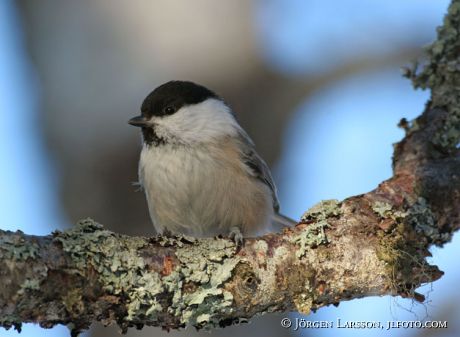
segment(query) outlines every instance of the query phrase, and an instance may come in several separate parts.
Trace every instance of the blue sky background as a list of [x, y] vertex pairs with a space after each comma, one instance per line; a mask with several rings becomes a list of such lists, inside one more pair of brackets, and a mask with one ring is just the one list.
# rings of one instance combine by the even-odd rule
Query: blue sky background
[[[403, 131], [395, 127], [401, 118], [412, 119], [421, 114], [430, 92], [414, 91], [409, 81], [401, 76], [399, 69], [390, 68], [378, 72], [355, 75], [321, 91], [312, 99], [298, 107], [285, 134], [283, 154], [275, 170], [275, 176], [279, 186], [282, 209], [290, 217], [299, 218], [304, 211], [322, 199], [341, 199], [374, 189], [381, 181], [391, 177], [392, 144], [403, 138]], [[286, 2], [277, 0], [264, 3], [258, 15], [266, 59], [279, 71], [288, 74], [321, 71], [328, 67], [338, 66], [363, 54], [386, 53], [408, 41], [407, 36], [428, 36], [435, 39], [435, 28], [441, 23], [447, 7], [448, 1], [361, 1], [357, 0], [334, 2], [293, 0]], [[443, 308], [460, 278], [456, 262], [460, 252], [460, 240], [457, 234], [452, 243], [433, 251], [432, 263], [436, 264], [447, 274], [441, 280], [417, 290], [427, 295], [429, 303], [421, 305], [407, 299], [387, 297], [374, 297], [340, 303], [339, 307], [328, 307], [308, 316], [293, 315], [311, 320], [335, 320], [375, 321], [435, 319], [436, 312]], [[398, 336], [415, 335], [421, 331], [415, 329], [395, 329], [388, 331], [365, 329], [318, 329], [302, 332], [322, 336]], [[459, 322], [449, 321], [449, 329], [438, 333], [443, 336], [457, 336], [459, 329]], [[414, 34], [413, 28], [421, 22], [422, 31]], [[430, 40], [421, 40], [420, 45], [428, 44]]]
[[[415, 118], [423, 108], [428, 96], [427, 92], [414, 92], [407, 81], [394, 71], [389, 71], [381, 73], [368, 74], [344, 81], [322, 92], [314, 99], [300, 107], [286, 133], [284, 155], [275, 171], [277, 180], [280, 181], [280, 196], [283, 212], [297, 219], [308, 207], [313, 206], [318, 200], [329, 199], [342, 199], [348, 196], [363, 193], [376, 187], [378, 183], [392, 175], [391, 166], [392, 144], [401, 139], [404, 133], [395, 126], [401, 117]], [[423, 306], [407, 299], [387, 297], [374, 297], [340, 303], [339, 307], [327, 307], [305, 318], [312, 320], [365, 320], [376, 321], [433, 319], [437, 311], [441, 309], [460, 279], [457, 262], [460, 251], [460, 240], [457, 234], [452, 242], [441, 249], [434, 249], [432, 262], [447, 274], [442, 279], [418, 291], [428, 295], [429, 303]], [[357, 336], [397, 336], [414, 335], [419, 331], [399, 329], [388, 331], [375, 330], [331, 329], [320, 329], [314, 331], [315, 336]], [[450, 321], [451, 328], [456, 326], [457, 332], [444, 331], [442, 336], [457, 336], [459, 325], [458, 321]], [[309, 110], [324, 111], [324, 114], [308, 114]]]
[[[58, 172], [54, 169], [53, 163], [45, 148], [41, 133], [39, 103], [39, 85], [25, 54], [23, 38], [16, 11], [11, 1], [0, 1], [0, 119], [0, 229], [5, 230], [15, 230], [20, 229], [29, 234], [43, 235], [48, 234], [53, 230], [66, 227], [66, 220], [60, 209], [57, 191]], [[47, 337], [69, 336], [68, 329], [62, 325], [49, 330], [42, 329], [26, 323], [20, 335], [12, 329], [6, 331], [0, 327], [0, 336]]]
[[[398, 69], [392, 68], [378, 72], [362, 74], [342, 81], [317, 93], [314, 98], [298, 106], [285, 133], [282, 156], [274, 171], [279, 186], [282, 208], [287, 215], [297, 219], [306, 210], [321, 199], [339, 199], [371, 190], [381, 181], [391, 176], [392, 144], [400, 139], [404, 134], [395, 126], [402, 117], [413, 118], [421, 112], [428, 97], [428, 92], [414, 91], [407, 80], [401, 77]], [[404, 44], [408, 37], [422, 36], [434, 38], [435, 27], [440, 24], [448, 3], [444, 0], [368, 1], [349, 0], [344, 1], [260, 0], [255, 8], [254, 21], [260, 44], [261, 55], [274, 70], [289, 75], [319, 72], [365, 54], [385, 53]], [[40, 132], [39, 85], [27, 58], [20, 24], [12, 1], [0, 1], [0, 200], [0, 225], [2, 229], [20, 229], [29, 234], [45, 234], [66, 224], [66, 219], [60, 208], [57, 190], [59, 175], [46, 149]], [[430, 302], [425, 305], [414, 304], [409, 300], [389, 298], [371, 298], [341, 303], [338, 308], [333, 307], [322, 309], [306, 318], [310, 320], [367, 320], [422, 319], [429, 315], [434, 316], [460, 280], [460, 275], [455, 263], [460, 251], [460, 240], [456, 234], [453, 242], [442, 249], [435, 249], [432, 260], [447, 274], [425, 291], [429, 291]], [[416, 334], [419, 330], [403, 330], [379, 331], [375, 330], [321, 329], [311, 332], [318, 336], [378, 335], [399, 336]], [[26, 325], [21, 336], [68, 336], [67, 328], [63, 327], [45, 330]], [[14, 336], [16, 332], [0, 330], [0, 336]], [[444, 332], [443, 336], [455, 336], [451, 328]], [[448, 323], [459, 330], [459, 322]]]

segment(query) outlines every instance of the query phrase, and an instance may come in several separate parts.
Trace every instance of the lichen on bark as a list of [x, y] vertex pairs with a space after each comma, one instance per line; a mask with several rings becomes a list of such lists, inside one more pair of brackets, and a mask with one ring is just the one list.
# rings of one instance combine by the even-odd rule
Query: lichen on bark
[[448, 112], [441, 126], [432, 137], [432, 143], [445, 151], [456, 151], [460, 145], [460, 61], [459, 57], [460, 43], [460, 1], [454, 0], [450, 5], [442, 26], [438, 27], [438, 39], [426, 48], [428, 62], [419, 73], [415, 72], [412, 77], [413, 84], [415, 88], [432, 89], [432, 107], [440, 107], [447, 110]]
[[460, 227], [460, 93], [460, 58], [460, 0], [453, 0], [443, 26], [438, 29], [438, 39], [427, 50], [427, 60], [422, 70], [413, 69], [407, 72], [416, 87], [431, 89], [432, 96], [421, 116], [410, 122], [400, 121], [406, 132], [404, 139], [395, 145], [393, 161], [394, 175], [372, 191], [340, 201], [330, 200], [321, 202], [305, 213], [300, 222], [294, 227], [256, 238], [246, 238], [244, 246], [238, 251], [233, 242], [226, 238], [197, 239], [188, 237], [130, 237], [110, 232], [91, 219], [82, 220], [72, 229], [42, 237], [26, 235], [21, 232], [0, 232], [0, 326], [20, 328], [22, 322], [35, 322], [46, 328], [59, 324], [67, 325], [75, 336], [96, 320], [106, 324], [118, 324], [123, 331], [130, 327], [140, 328], [144, 325], [160, 326], [165, 329], [181, 328], [187, 325], [208, 329], [249, 320], [253, 316], [271, 312], [299, 311], [303, 313], [346, 300], [377, 295], [399, 295], [423, 301], [423, 296], [415, 291], [421, 284], [434, 281], [443, 273], [426, 262], [431, 245], [443, 246]]

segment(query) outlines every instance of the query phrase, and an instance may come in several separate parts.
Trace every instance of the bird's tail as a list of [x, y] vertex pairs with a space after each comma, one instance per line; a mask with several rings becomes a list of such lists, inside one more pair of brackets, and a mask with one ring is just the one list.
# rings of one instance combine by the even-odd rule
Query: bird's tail
[[272, 230], [275, 232], [280, 232], [283, 228], [288, 227], [292, 227], [297, 224], [297, 222], [281, 214], [277, 213], [276, 212], [273, 216], [272, 221]]

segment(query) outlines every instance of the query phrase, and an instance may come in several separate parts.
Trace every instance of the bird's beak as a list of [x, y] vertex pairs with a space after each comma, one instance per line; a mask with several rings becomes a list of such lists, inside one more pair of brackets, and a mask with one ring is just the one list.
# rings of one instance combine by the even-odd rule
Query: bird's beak
[[145, 117], [141, 116], [137, 116], [133, 118], [131, 118], [128, 122], [129, 124], [138, 127], [144, 127], [148, 126], [148, 121]]

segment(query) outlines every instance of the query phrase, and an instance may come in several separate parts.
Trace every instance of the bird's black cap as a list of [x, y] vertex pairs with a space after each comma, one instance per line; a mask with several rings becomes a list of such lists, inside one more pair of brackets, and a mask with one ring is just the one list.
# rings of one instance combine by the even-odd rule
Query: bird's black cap
[[159, 138], [149, 121], [152, 116], [164, 116], [173, 114], [181, 108], [188, 105], [198, 104], [210, 98], [221, 99], [215, 93], [205, 87], [189, 81], [170, 81], [158, 87], [147, 96], [143, 102], [141, 108], [141, 115], [133, 118], [129, 120], [129, 124], [142, 128], [143, 137], [146, 144], [158, 146], [165, 143], [165, 139]]
[[201, 103], [202, 102], [209, 98], [215, 98], [220, 99], [214, 92], [202, 86], [189, 81], [170, 81], [158, 87], [147, 96], [143, 102], [141, 108], [141, 113], [144, 118], [149, 118], [153, 116], [159, 116], [170, 115], [174, 113], [184, 106]]

